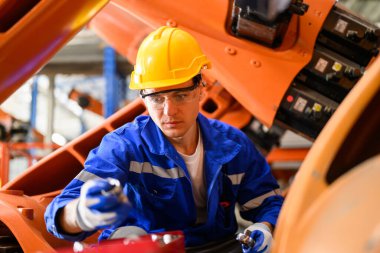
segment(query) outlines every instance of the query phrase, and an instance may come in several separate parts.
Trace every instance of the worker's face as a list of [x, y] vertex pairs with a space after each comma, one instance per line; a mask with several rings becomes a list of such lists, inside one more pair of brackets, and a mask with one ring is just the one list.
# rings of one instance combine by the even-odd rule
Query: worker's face
[[192, 80], [170, 87], [153, 89], [147, 89], [143, 91], [144, 101], [151, 117], [155, 123], [168, 138], [177, 139], [196, 134], [196, 120], [199, 110], [199, 102], [203, 93], [202, 88], [192, 82]]

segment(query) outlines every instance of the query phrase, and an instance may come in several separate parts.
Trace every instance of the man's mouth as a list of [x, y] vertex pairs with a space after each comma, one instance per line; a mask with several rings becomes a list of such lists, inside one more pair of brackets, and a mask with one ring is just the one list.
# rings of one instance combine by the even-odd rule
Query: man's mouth
[[163, 124], [164, 126], [172, 128], [173, 127], [177, 126], [180, 122], [178, 121], [166, 121], [168, 122], [163, 122]]

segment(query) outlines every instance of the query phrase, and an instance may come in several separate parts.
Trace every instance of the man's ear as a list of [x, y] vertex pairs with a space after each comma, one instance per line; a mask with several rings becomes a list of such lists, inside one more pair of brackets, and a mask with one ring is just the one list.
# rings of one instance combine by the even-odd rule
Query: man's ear
[[203, 100], [206, 95], [206, 91], [205, 86], [204, 88], [201, 84], [200, 89], [200, 98], [199, 99], [200, 101]]

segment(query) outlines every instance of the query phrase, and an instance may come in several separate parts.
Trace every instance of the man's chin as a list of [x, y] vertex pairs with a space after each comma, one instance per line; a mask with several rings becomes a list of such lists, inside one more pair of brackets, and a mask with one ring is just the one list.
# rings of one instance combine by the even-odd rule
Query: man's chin
[[179, 138], [183, 137], [183, 133], [176, 129], [165, 129], [163, 132], [166, 137], [176, 139], [174, 138]]

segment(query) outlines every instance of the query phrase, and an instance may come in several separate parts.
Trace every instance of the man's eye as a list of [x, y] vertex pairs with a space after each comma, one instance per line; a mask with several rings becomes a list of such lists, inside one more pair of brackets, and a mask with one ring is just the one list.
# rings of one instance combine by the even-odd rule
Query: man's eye
[[179, 93], [181, 94], [177, 94], [176, 93], [175, 98], [177, 101], [181, 101], [185, 99], [190, 95], [186, 93]]
[[150, 96], [151, 103], [152, 102], [157, 104], [165, 102], [164, 101], [164, 97], [158, 96]]

